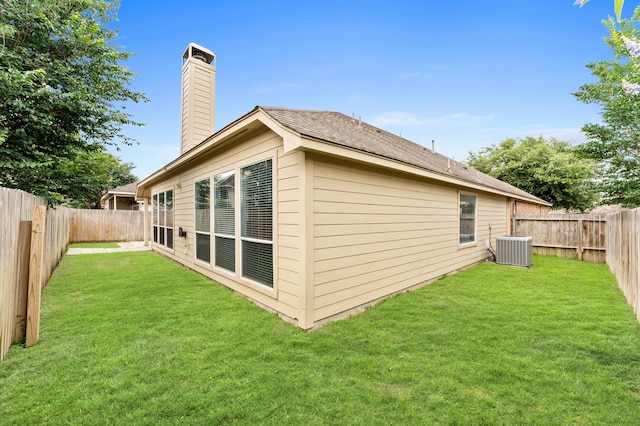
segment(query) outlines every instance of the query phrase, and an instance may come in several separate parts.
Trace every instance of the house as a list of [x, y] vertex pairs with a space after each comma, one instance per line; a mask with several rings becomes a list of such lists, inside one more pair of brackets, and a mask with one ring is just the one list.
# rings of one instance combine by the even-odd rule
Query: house
[[[495, 243], [495, 237], [507, 234], [514, 203], [548, 207], [549, 203], [424, 147], [356, 119], [336, 112], [300, 110], [259, 106], [205, 139], [211, 115], [215, 55], [200, 46], [190, 44], [183, 58], [183, 110], [182, 155], [139, 183], [135, 199], [145, 202], [145, 216], [151, 223], [150, 241], [154, 250], [232, 289], [306, 330], [333, 320], [343, 318], [396, 293], [422, 286], [440, 277], [488, 259], [487, 242]], [[201, 94], [205, 99], [192, 99]]]
[[136, 189], [138, 182], [134, 182], [126, 185], [121, 186], [111, 189], [100, 198], [100, 205], [102, 209], [113, 210], [139, 210], [139, 205], [135, 198]]

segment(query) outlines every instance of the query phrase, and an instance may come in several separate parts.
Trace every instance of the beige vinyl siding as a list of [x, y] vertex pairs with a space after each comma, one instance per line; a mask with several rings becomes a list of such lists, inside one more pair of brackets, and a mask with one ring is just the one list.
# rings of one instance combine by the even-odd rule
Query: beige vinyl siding
[[486, 197], [478, 194], [478, 242], [461, 249], [458, 243], [458, 189], [394, 174], [360, 168], [351, 164], [317, 160], [314, 165], [314, 234], [315, 322], [428, 281], [486, 258], [484, 227], [489, 225], [485, 215], [490, 215], [494, 232], [506, 229], [506, 199], [502, 197]]
[[[509, 235], [509, 210], [510, 202], [504, 197], [488, 194], [478, 194], [477, 217], [477, 237], [479, 246], [486, 247], [486, 241], [491, 235], [491, 243], [494, 250], [496, 246], [496, 237], [499, 236]], [[491, 224], [491, 230], [488, 228]]]
[[196, 59], [191, 58], [183, 65], [182, 78], [182, 103], [181, 152], [184, 152], [199, 144], [213, 134], [215, 129], [215, 70], [209, 65]]
[[212, 134], [214, 130], [212, 124], [214, 107], [212, 104], [214, 98], [212, 76], [211, 72], [201, 66], [196, 66], [194, 70], [194, 87], [197, 88], [197, 95], [191, 100], [192, 104], [191, 112], [193, 124], [194, 145], [204, 140]]
[[[296, 154], [283, 155], [282, 138], [269, 130], [249, 136], [241, 142], [238, 142], [176, 171], [165, 180], [154, 185], [153, 192], [161, 188], [174, 187], [174, 250], [170, 252], [156, 248], [161, 253], [194, 270], [227, 286], [261, 304], [292, 318], [297, 317], [297, 283], [299, 268], [296, 252], [299, 243], [295, 227], [295, 218], [288, 219], [290, 223], [279, 225], [280, 209], [284, 209], [283, 216], [291, 215], [291, 203], [300, 198], [295, 187]], [[258, 285], [252, 285], [239, 276], [240, 271], [239, 262], [236, 262], [236, 275], [213, 266], [213, 252], [211, 266], [195, 259], [194, 192], [195, 182], [269, 158], [273, 159], [273, 171], [276, 183], [274, 187], [274, 256], [276, 260], [274, 272], [274, 290], [262, 288]], [[188, 233], [186, 239], [177, 236], [179, 226]]]
[[[300, 275], [300, 208], [301, 194], [299, 188], [299, 164], [300, 156], [293, 154], [280, 157], [278, 165], [277, 183], [276, 187], [278, 204], [277, 211], [278, 235], [274, 240], [278, 245], [278, 256], [276, 264], [279, 288], [278, 299], [283, 303], [293, 308], [298, 306]], [[293, 318], [299, 315], [291, 312], [289, 316]]]

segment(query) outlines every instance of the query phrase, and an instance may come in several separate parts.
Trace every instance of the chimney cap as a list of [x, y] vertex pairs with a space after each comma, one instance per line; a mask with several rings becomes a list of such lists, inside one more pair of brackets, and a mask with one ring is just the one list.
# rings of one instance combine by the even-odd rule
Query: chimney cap
[[208, 64], [213, 64], [215, 67], [215, 54], [208, 49], [197, 44], [192, 42], [193, 43], [189, 43], [183, 55], [183, 64], [190, 58], [198, 59]]

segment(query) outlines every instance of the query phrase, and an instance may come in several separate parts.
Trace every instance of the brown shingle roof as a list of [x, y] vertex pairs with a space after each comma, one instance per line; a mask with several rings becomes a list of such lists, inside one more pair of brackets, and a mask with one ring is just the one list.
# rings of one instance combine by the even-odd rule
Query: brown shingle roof
[[136, 189], [138, 182], [133, 182], [135, 183], [132, 183], [117, 187], [109, 190], [108, 193], [111, 194], [115, 193], [116, 194], [129, 194], [134, 195], [136, 191]]
[[308, 137], [390, 159], [437, 173], [445, 176], [449, 176], [475, 184], [478, 184], [540, 203], [548, 204], [543, 200], [513, 186], [451, 159], [430, 149], [346, 115], [337, 112], [327, 111], [299, 110], [271, 107], [257, 107], [284, 126], [295, 132]]

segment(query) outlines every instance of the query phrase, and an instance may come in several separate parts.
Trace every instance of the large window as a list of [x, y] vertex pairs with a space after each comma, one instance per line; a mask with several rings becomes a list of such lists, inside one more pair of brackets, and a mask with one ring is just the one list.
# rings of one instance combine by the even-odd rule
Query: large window
[[153, 220], [153, 241], [157, 244], [173, 250], [173, 190], [168, 190], [166, 191], [157, 193], [152, 196]]
[[215, 265], [230, 271], [235, 272], [235, 175], [233, 171], [224, 173], [214, 176], [214, 225], [215, 247]]
[[195, 232], [196, 254], [197, 259], [205, 262], [210, 263], [211, 244], [210, 229], [210, 180], [206, 179], [195, 183]]
[[459, 243], [462, 244], [472, 243], [476, 241], [476, 197], [472, 195], [459, 194], [459, 207], [460, 211], [459, 216]]
[[241, 185], [241, 234], [242, 256], [242, 275], [250, 279], [273, 288], [273, 210], [272, 187], [272, 160], [267, 160], [240, 169]]

